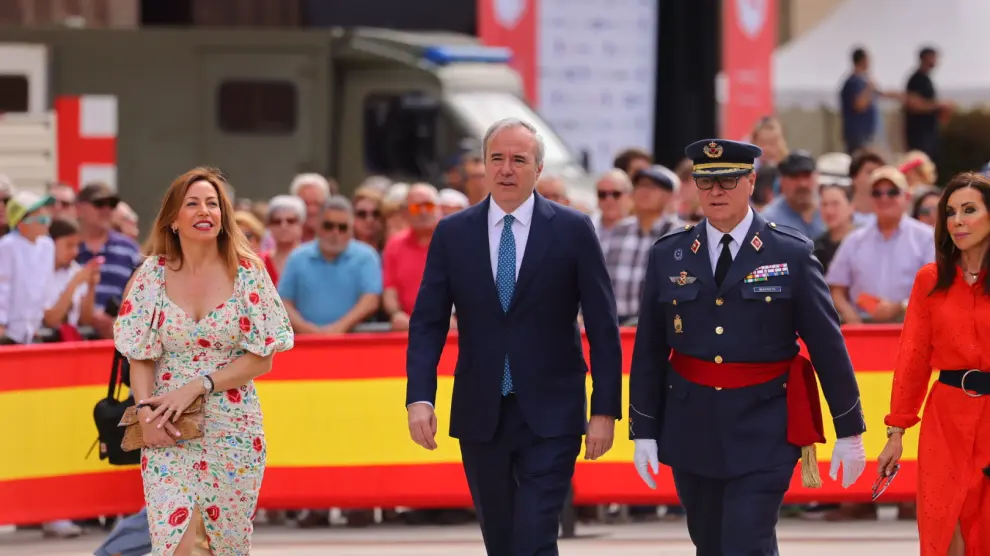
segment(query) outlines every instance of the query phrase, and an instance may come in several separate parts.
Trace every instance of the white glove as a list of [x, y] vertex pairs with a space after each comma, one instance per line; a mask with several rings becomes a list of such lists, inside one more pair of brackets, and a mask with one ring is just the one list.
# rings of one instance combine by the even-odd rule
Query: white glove
[[656, 488], [655, 481], [648, 470], [648, 465], [654, 475], [659, 472], [658, 449], [656, 440], [650, 439], [636, 439], [633, 458], [635, 467], [642, 480], [652, 489]]
[[840, 463], [843, 469], [842, 486], [847, 488], [856, 482], [864, 471], [866, 464], [866, 455], [861, 435], [836, 439], [831, 459], [830, 476], [832, 480], [837, 480]]

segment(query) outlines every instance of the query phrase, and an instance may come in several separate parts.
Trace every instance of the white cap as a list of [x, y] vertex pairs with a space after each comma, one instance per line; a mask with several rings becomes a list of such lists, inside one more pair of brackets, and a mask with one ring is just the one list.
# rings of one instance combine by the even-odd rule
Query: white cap
[[849, 176], [849, 170], [851, 163], [851, 158], [848, 154], [840, 152], [831, 152], [819, 156], [816, 162], [816, 166], [820, 177], [820, 183], [825, 184], [848, 186], [852, 184]]

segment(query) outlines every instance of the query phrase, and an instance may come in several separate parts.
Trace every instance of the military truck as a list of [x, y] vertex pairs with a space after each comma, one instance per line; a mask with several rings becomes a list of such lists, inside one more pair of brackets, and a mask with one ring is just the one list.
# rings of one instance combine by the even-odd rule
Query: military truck
[[[539, 128], [546, 145], [545, 172], [561, 175], [586, 199], [594, 190], [579, 158], [523, 100], [521, 77], [509, 66], [509, 51], [480, 45], [475, 38], [456, 34], [364, 29], [220, 30], [215, 29], [3, 29], [0, 40], [0, 81], [19, 64], [4, 64], [3, 49], [40, 45], [44, 53], [31, 63], [45, 66], [23, 71], [28, 84], [25, 117], [41, 123], [56, 95], [114, 95], [117, 100], [117, 184], [123, 197], [136, 208], [146, 226], [171, 178], [200, 163], [215, 165], [228, 175], [239, 196], [260, 200], [285, 191], [291, 178], [299, 172], [318, 171], [335, 177], [347, 193], [369, 175], [379, 174], [403, 181], [426, 179], [436, 182], [441, 174], [440, 162], [470, 141], [479, 147], [487, 126], [502, 117], [522, 117]], [[31, 56], [15, 57], [22, 67]], [[50, 143], [35, 136], [39, 148]], [[0, 163], [11, 160], [0, 152]]]

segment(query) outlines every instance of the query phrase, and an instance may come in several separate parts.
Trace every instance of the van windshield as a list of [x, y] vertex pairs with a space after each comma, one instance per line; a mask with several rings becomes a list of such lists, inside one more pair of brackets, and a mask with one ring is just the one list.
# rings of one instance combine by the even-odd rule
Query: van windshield
[[503, 118], [517, 118], [532, 124], [543, 139], [545, 150], [544, 165], [550, 167], [575, 165], [575, 159], [559, 137], [549, 127], [545, 121], [516, 96], [509, 93], [495, 92], [463, 92], [449, 95], [448, 100], [451, 106], [464, 121], [471, 127], [477, 138], [482, 138], [491, 124]]

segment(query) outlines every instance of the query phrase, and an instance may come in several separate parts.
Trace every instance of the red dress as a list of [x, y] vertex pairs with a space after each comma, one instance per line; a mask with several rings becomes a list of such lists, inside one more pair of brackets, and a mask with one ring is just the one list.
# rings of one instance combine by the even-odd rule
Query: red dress
[[[960, 525], [968, 556], [984, 556], [990, 553], [990, 480], [981, 470], [990, 464], [990, 396], [974, 398], [957, 388], [936, 382], [926, 403], [919, 438], [918, 458], [919, 480], [917, 496], [921, 556], [945, 556], [956, 524]], [[935, 264], [928, 264], [918, 272], [909, 302], [894, 373], [890, 413], [885, 419], [886, 425], [910, 428], [919, 422], [918, 414], [927, 393], [933, 369], [990, 371], [990, 297], [983, 292], [984, 272], [973, 286], [966, 284], [960, 271], [949, 289], [929, 295], [936, 283], [937, 269]]]

